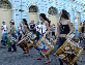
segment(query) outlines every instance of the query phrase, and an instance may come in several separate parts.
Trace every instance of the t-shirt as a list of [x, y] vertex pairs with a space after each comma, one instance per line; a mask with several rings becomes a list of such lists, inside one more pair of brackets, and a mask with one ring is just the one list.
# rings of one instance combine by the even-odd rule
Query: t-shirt
[[79, 24], [78, 29], [79, 33], [80, 32], [81, 26]]
[[15, 33], [15, 31], [12, 26], [10, 28], [11, 34]]
[[29, 26], [30, 31], [33, 31], [34, 34], [36, 31], [36, 25], [34, 24], [30, 24], [30, 28]]
[[55, 27], [53, 27], [52, 30], [52, 32], [55, 32]]
[[46, 27], [43, 23], [43, 25], [37, 25], [36, 28], [37, 31], [41, 33], [39, 34], [42, 34], [46, 32], [47, 28], [47, 25]]
[[2, 24], [1, 29], [2, 30], [2, 34], [7, 33], [7, 26]]
[[35, 28], [37, 26], [34, 24], [30, 24], [30, 28], [29, 26], [30, 30]]
[[47, 26], [43, 24], [41, 27], [41, 32], [44, 33], [46, 32], [47, 28]]
[[40, 32], [41, 34], [41, 25], [37, 25], [36, 27], [36, 31]]

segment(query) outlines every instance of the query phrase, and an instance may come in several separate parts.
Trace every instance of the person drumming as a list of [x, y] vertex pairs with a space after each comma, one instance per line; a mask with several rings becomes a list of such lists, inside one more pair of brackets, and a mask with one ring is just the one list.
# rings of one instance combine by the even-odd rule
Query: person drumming
[[[42, 26], [43, 24], [42, 29], [42, 34], [40, 35], [44, 36], [44, 35], [50, 26], [50, 21], [49, 20], [44, 13], [41, 13], [40, 15], [40, 19], [42, 22]], [[50, 60], [49, 56], [50, 55], [46, 56], [47, 57], [47, 61], [44, 63], [46, 64], [51, 62], [51, 58]], [[37, 58], [37, 60], [42, 60], [40, 59], [44, 58], [44, 56], [41, 54], [40, 53], [41, 57]]]
[[[24, 36], [23, 37], [26, 35], [29, 30], [28, 23], [27, 25], [27, 20], [25, 19], [23, 19], [22, 22], [23, 25], [22, 28]], [[26, 48], [23, 48], [24, 54], [30, 55], [29, 53], [29, 49], [26, 44]]]
[[[66, 40], [66, 37], [72, 33], [72, 27], [71, 26], [69, 13], [65, 10], [63, 9], [60, 14], [62, 14], [60, 16], [60, 20], [58, 24], [58, 30], [57, 37], [58, 41], [57, 39], [58, 49], [63, 45], [63, 44]], [[59, 59], [60, 65], [63, 65], [63, 63], [61, 59]], [[76, 65], [77, 65], [77, 63], [73, 64]]]

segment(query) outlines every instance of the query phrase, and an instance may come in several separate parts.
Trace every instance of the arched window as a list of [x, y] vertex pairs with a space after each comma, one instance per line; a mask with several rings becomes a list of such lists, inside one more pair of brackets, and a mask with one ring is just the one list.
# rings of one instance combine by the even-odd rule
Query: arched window
[[56, 15], [58, 12], [56, 8], [52, 6], [51, 8], [50, 6], [48, 13], [51, 15]]
[[[1, 29], [2, 21], [5, 20], [6, 22], [7, 27], [9, 28], [10, 27], [9, 23], [11, 19], [11, 5], [9, 1], [7, 0], [0, 0], [0, 29]], [[0, 31], [0, 37], [1, 35], [1, 30]], [[0, 39], [1, 41], [1, 36]]]
[[9, 9], [11, 9], [11, 5], [9, 1], [5, 0], [1, 0], [0, 3], [0, 8]]
[[29, 8], [29, 19], [28, 17], [29, 21], [29, 22], [34, 21], [36, 25], [38, 21], [38, 7], [34, 5], [31, 5]]
[[51, 22], [51, 26], [53, 23], [56, 27], [57, 26], [58, 18], [58, 12], [56, 8], [52, 6], [51, 6], [48, 11], [48, 17]]
[[38, 10], [37, 6], [31, 5], [29, 8], [29, 12], [38, 12]]

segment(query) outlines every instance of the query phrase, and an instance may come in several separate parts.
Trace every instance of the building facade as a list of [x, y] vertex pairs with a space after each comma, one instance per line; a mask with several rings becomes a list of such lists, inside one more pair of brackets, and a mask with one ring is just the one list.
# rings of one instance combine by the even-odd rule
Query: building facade
[[1, 25], [1, 21], [5, 20], [7, 21], [7, 25], [9, 26], [9, 22], [12, 18], [15, 22], [16, 27], [18, 27], [21, 22], [23, 18], [26, 18], [28, 22], [28, 23], [32, 20], [36, 21], [35, 22], [35, 23], [40, 22], [39, 18], [39, 14], [41, 13], [45, 13], [47, 17], [51, 20], [52, 24], [56, 24], [59, 20], [59, 15], [61, 10], [63, 9], [67, 10], [70, 14], [71, 23], [72, 21], [75, 25], [76, 27], [81, 21], [82, 23], [85, 19], [85, 3], [84, 3], [85, 1], [81, 0], [0, 0], [0, 23]]

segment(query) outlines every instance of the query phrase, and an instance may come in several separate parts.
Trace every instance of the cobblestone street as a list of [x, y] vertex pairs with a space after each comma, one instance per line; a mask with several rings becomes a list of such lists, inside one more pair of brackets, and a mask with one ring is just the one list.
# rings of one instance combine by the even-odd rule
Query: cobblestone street
[[[7, 48], [0, 48], [0, 65], [45, 65], [44, 63], [44, 61], [47, 59], [39, 60], [35, 60], [35, 58], [39, 57], [39, 56], [38, 52], [34, 49], [32, 48], [30, 51], [30, 56], [28, 56], [24, 55], [22, 50], [20, 50], [22, 49], [18, 47], [18, 48], [17, 52], [7, 52]], [[46, 65], [59, 65], [58, 59], [56, 59], [56, 57], [51, 54], [50, 56], [52, 61], [51, 63], [47, 64]], [[78, 65], [85, 65], [85, 52], [83, 51], [82, 55], [78, 61]]]

